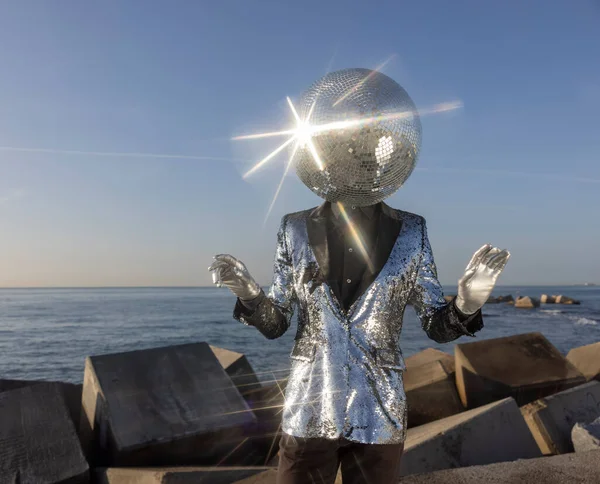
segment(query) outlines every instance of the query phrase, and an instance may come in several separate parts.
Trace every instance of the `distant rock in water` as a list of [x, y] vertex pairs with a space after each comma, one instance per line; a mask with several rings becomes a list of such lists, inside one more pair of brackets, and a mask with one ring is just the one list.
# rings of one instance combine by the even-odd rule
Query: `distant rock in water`
[[487, 301], [486, 303], [489, 304], [505, 303], [509, 303], [514, 302], [514, 299], [512, 295], [505, 295], [507, 296], [502, 296], [494, 297], [490, 296]]
[[550, 295], [542, 294], [540, 300], [542, 304], [562, 304], [573, 305], [571, 304], [579, 305], [580, 301], [561, 295]]
[[581, 301], [575, 300], [566, 296], [558, 295], [559, 296], [555, 296], [555, 300], [556, 304], [579, 305]]
[[444, 299], [447, 301], [445, 302], [450, 302], [457, 296], [453, 295], [448, 295], [444, 296]]
[[524, 297], [517, 298], [517, 299], [514, 304], [516, 308], [524, 308], [528, 309], [535, 308], [539, 307], [540, 303], [538, 299], [532, 298], [528, 296], [524, 296]]

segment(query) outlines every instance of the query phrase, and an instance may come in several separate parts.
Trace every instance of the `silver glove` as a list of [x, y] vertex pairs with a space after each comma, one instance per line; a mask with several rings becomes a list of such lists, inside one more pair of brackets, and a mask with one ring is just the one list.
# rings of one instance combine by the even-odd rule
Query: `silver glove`
[[467, 267], [463, 276], [458, 282], [458, 293], [455, 303], [457, 308], [463, 313], [469, 315], [478, 311], [487, 301], [496, 283], [496, 281], [504, 268], [511, 254], [506, 250], [501, 250], [488, 244], [486, 244], [477, 251], [473, 256]]
[[248, 301], [257, 297], [261, 291], [259, 284], [252, 277], [244, 264], [234, 257], [228, 254], [219, 254], [214, 257], [215, 261], [211, 265], [209, 269], [212, 273], [214, 283], [219, 287], [223, 285], [227, 287], [239, 298], [244, 301]]

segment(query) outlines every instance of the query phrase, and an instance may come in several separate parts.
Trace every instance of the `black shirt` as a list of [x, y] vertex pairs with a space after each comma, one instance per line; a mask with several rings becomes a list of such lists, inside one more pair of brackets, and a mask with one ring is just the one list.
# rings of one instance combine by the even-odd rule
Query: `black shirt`
[[329, 286], [333, 288], [337, 286], [337, 293], [340, 297], [340, 303], [346, 311], [358, 297], [357, 291], [363, 278], [365, 272], [368, 268], [372, 272], [378, 272], [382, 268], [374, 267], [374, 254], [377, 241], [379, 221], [381, 210], [381, 204], [362, 207], [345, 206], [335, 203], [329, 206], [327, 227], [330, 267], [328, 282]]

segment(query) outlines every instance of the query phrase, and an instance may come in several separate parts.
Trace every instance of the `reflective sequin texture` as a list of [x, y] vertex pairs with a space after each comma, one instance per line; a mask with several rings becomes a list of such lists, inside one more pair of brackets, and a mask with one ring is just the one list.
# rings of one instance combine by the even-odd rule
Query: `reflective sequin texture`
[[465, 334], [472, 335], [460, 321], [453, 303], [445, 302], [427, 236], [425, 221], [420, 216], [393, 209], [383, 204], [386, 213], [401, 220], [401, 229], [390, 256], [375, 280], [347, 311], [343, 310], [321, 275], [314, 249], [310, 244], [307, 229], [307, 219], [313, 211], [309, 210], [285, 216], [279, 229], [273, 283], [266, 297], [251, 315], [242, 315], [243, 309], [238, 302], [233, 316], [256, 328], [269, 338], [281, 336], [289, 327], [294, 308], [298, 309], [298, 326], [294, 346], [291, 352], [291, 372], [287, 387], [282, 427], [283, 431], [294, 436], [335, 438], [342, 437], [355, 442], [380, 444], [399, 443], [405, 441], [407, 412], [403, 381], [405, 365], [400, 347], [403, 314], [407, 304], [413, 305], [428, 336], [438, 342], [449, 342]]
[[380, 202], [399, 189], [413, 171], [419, 154], [421, 142], [421, 123], [416, 107], [406, 91], [392, 79], [380, 72], [359, 68], [351, 68], [330, 73], [314, 83], [301, 97], [298, 108], [301, 119], [307, 119], [313, 126], [330, 126], [334, 128], [315, 133], [312, 139], [322, 165], [316, 163], [309, 145], [301, 145], [294, 157], [296, 172], [305, 185], [319, 196], [331, 202], [341, 201], [348, 205], [365, 206]]

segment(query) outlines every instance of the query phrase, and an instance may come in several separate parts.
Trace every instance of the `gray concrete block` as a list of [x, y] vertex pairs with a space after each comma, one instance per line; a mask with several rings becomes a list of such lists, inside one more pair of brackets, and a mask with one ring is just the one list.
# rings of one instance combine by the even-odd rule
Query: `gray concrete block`
[[583, 452], [593, 450], [600, 450], [600, 417], [589, 423], [576, 423], [573, 428], [571, 434], [571, 438], [575, 452]]
[[494, 304], [507, 303], [514, 304], [514, 299], [512, 295], [503, 295], [505, 296], [500, 296], [496, 297], [490, 296], [486, 302], [486, 304]]
[[408, 427], [410, 428], [456, 414], [465, 410], [460, 400], [456, 389], [454, 375], [447, 372], [441, 361], [433, 361], [415, 367], [411, 365], [404, 373], [404, 385], [408, 407]]
[[[515, 460], [515, 461], [472, 466], [417, 474], [403, 477], [400, 484], [588, 484], [597, 483], [600, 475], [600, 451], [592, 451], [583, 453]], [[269, 470], [237, 482], [236, 484], [276, 484], [276, 470]], [[339, 473], [334, 484], [342, 484]]]
[[450, 468], [514, 460], [520, 458], [528, 458], [539, 457], [541, 453], [512, 397], [408, 430], [401, 465], [402, 476]]
[[463, 405], [467, 408], [472, 408], [508, 397], [513, 397], [519, 406], [526, 404], [543, 397], [585, 383], [585, 377], [540, 333], [534, 332], [455, 345], [456, 386]]
[[64, 382], [49, 382], [41, 380], [4, 380], [0, 379], [0, 392], [21, 388], [41, 383], [52, 384], [57, 385], [60, 389], [64, 397], [72, 421], [77, 429], [78, 428], [80, 419], [82, 395], [82, 384], [76, 384]]
[[556, 297], [555, 295], [555, 303], [559, 304], [574, 305], [580, 305], [580, 301], [576, 300], [573, 299], [566, 296], [561, 295], [557, 295]]
[[210, 345], [211, 349], [233, 382], [241, 393], [251, 391], [256, 388], [260, 388], [260, 383], [252, 367], [244, 354], [239, 353], [226, 349], [217, 347]]
[[224, 484], [230, 484], [273, 469], [268, 467], [228, 467], [221, 466], [217, 467], [198, 467], [146, 468], [110, 468], [97, 470], [95, 474], [98, 484]]
[[589, 380], [595, 379], [600, 381], [600, 341], [592, 344], [571, 349], [568, 353], [566, 359], [572, 364]]
[[265, 471], [243, 479], [235, 482], [235, 484], [276, 484], [277, 469], [271, 469], [266, 471]]
[[249, 456], [253, 454], [257, 456], [255, 461], [245, 461], [244, 464], [251, 465], [268, 465], [277, 453], [281, 432], [281, 424], [282, 414], [285, 398], [285, 390], [287, 383], [287, 378], [268, 383], [260, 387], [244, 393], [243, 395], [250, 408], [256, 416], [257, 420], [255, 431], [248, 435], [249, 439], [243, 446], [249, 450], [243, 451]]
[[577, 453], [520, 460], [509, 462], [474, 466], [409, 476], [402, 479], [401, 484], [561, 484], [592, 484], [600, 482], [600, 450], [582, 453]]
[[247, 432], [253, 431], [256, 425], [256, 418], [207, 344], [190, 344], [90, 357], [86, 359], [83, 390], [82, 437], [87, 444], [88, 454], [94, 457], [96, 466], [137, 466], [212, 465], [220, 463], [241, 445]]
[[541, 399], [524, 406], [520, 410], [543, 454], [555, 454], [573, 452], [573, 447], [571, 439], [571, 432], [576, 422], [587, 423], [592, 421], [600, 416], [600, 382], [593, 381]]
[[445, 352], [432, 348], [428, 348], [409, 357], [405, 358], [405, 362], [407, 370], [428, 363], [435, 361], [439, 361], [447, 372], [453, 374], [455, 373], [455, 361], [454, 356]]
[[540, 301], [534, 298], [528, 297], [530, 296], [526, 296], [522, 297], [518, 297], [514, 304], [515, 308], [520, 308], [529, 309], [536, 308], [540, 306]]
[[[276, 484], [277, 469], [271, 469], [266, 471], [256, 474], [252, 476], [235, 482], [235, 484]], [[342, 484], [341, 473], [338, 473], [334, 484]], [[318, 481], [314, 481], [318, 484]]]
[[62, 391], [57, 384], [39, 383], [0, 393], [0, 483], [43, 484], [52, 484], [65, 483], [72, 484], [87, 483], [89, 479], [89, 468], [82, 451], [81, 446], [69, 414]]

